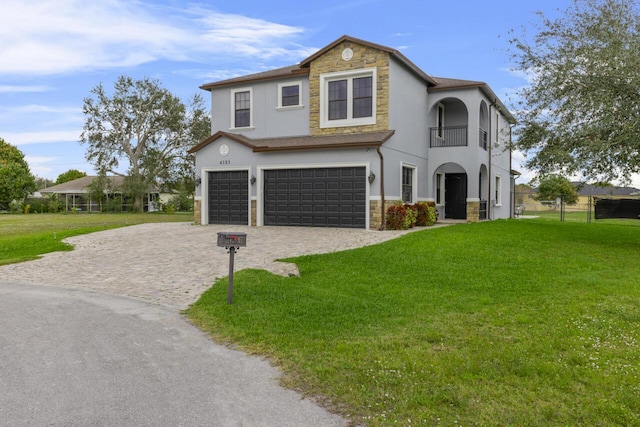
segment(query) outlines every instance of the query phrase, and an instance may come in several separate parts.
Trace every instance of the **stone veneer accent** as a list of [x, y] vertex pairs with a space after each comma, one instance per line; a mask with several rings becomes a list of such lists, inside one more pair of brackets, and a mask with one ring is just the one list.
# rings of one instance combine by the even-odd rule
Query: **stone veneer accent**
[[[370, 217], [369, 228], [372, 230], [379, 230], [381, 225], [383, 208], [381, 208], [382, 204], [382, 200], [370, 200], [369, 204], [370, 206]], [[384, 207], [385, 210], [390, 206], [398, 202], [398, 200], [385, 200]]]
[[466, 214], [467, 222], [479, 222], [480, 202], [478, 201], [467, 201], [466, 204]]
[[201, 225], [201, 200], [195, 199], [194, 200], [194, 211], [193, 209], [194, 217], [194, 223], [198, 225]]
[[[389, 129], [389, 65], [390, 57], [388, 53], [349, 41], [345, 41], [314, 60], [310, 63], [309, 86], [309, 109], [310, 135], [325, 135], [366, 132], [385, 131]], [[320, 128], [320, 75], [324, 73], [353, 70], [377, 67], [376, 98], [377, 102], [376, 109], [376, 123], [372, 125], [354, 126], [330, 128]], [[342, 60], [342, 51], [346, 48], [352, 48], [353, 56], [349, 61]]]
[[257, 202], [254, 198], [251, 201], [251, 211], [250, 216], [251, 226], [256, 226], [257, 224]]

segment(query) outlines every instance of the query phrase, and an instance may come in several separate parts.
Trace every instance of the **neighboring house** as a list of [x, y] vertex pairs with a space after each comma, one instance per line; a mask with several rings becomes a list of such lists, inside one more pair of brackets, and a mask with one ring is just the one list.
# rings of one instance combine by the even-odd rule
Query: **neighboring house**
[[632, 187], [619, 187], [611, 185], [604, 186], [602, 185], [595, 185], [578, 182], [571, 182], [576, 188], [580, 200], [579, 203], [587, 203], [589, 197], [598, 197], [605, 198], [603, 197], [618, 198], [628, 198], [636, 196], [640, 196], [640, 190]]
[[[90, 185], [97, 176], [86, 176], [74, 180], [39, 190], [43, 196], [56, 195], [64, 202], [66, 211], [78, 210], [82, 211], [99, 212], [100, 206], [97, 200], [91, 200], [90, 192]], [[125, 194], [121, 190], [125, 177], [121, 176], [106, 176], [108, 181], [105, 192], [107, 198], [123, 197], [123, 210], [128, 210], [132, 207], [133, 201]], [[144, 199], [144, 211], [154, 211], [153, 201], [166, 202], [171, 195], [169, 194], [160, 194], [157, 189], [150, 189]]]
[[513, 183], [516, 173], [511, 169], [510, 132], [515, 119], [486, 83], [429, 76], [397, 50], [348, 36], [343, 36], [296, 65], [203, 85], [212, 95], [212, 135], [191, 150], [196, 156], [195, 220], [203, 224], [284, 225], [379, 228], [384, 226], [384, 209], [395, 202], [434, 201], [441, 217], [471, 221], [511, 217], [513, 213]]
[[[578, 201], [572, 205], [566, 205], [565, 209], [572, 211], [587, 211], [593, 204], [593, 198], [599, 198], [619, 199], [624, 198], [638, 198], [640, 195], [640, 190], [632, 187], [623, 187], [595, 185], [577, 181], [572, 183], [578, 194]], [[534, 199], [537, 193], [537, 188], [532, 188], [524, 189], [519, 186], [516, 190], [516, 204], [524, 206], [525, 211], [537, 211], [556, 210], [560, 208], [560, 198], [552, 200], [538, 201]]]

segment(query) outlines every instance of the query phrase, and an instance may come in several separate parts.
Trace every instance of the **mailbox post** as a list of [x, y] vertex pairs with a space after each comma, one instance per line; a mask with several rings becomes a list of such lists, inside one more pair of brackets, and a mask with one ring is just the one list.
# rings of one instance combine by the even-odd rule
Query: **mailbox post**
[[246, 233], [235, 232], [217, 232], [217, 246], [221, 247], [225, 247], [230, 255], [229, 266], [228, 298], [227, 300], [228, 304], [232, 304], [233, 289], [234, 257], [235, 251], [242, 247], [246, 247]]

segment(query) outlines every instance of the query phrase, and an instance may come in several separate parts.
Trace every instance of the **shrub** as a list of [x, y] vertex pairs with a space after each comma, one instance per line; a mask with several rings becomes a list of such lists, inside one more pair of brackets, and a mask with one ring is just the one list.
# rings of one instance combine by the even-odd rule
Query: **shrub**
[[412, 209], [414, 209], [417, 215], [416, 220], [416, 226], [431, 226], [435, 224], [437, 220], [437, 217], [435, 203], [430, 201], [428, 202], [423, 201], [412, 205]]
[[23, 202], [14, 200], [9, 205], [9, 212], [16, 213], [21, 213], [23, 210]]
[[417, 214], [417, 210], [414, 205], [410, 205], [406, 204], [404, 206], [406, 210], [406, 214], [403, 223], [403, 229], [407, 229], [412, 228], [416, 226]]
[[173, 205], [175, 211], [182, 212], [189, 212], [193, 211], [193, 193], [182, 192], [175, 195], [170, 199], [169, 203]]
[[[47, 213], [48, 211], [47, 199], [39, 197], [37, 198], [27, 198], [25, 201], [25, 205], [23, 205], [23, 213], [29, 213], [29, 212], [36, 213]], [[27, 212], [27, 207], [29, 207], [28, 212]]]
[[417, 214], [416, 211], [412, 205], [404, 204], [401, 202], [397, 202], [387, 208], [386, 217], [386, 228], [392, 230], [405, 230], [414, 227], [416, 223]]
[[55, 195], [50, 196], [47, 203], [48, 205], [48, 212], [52, 213], [56, 213], [61, 212], [64, 210], [65, 206], [57, 195], [53, 194]]
[[416, 212], [416, 226], [426, 226], [428, 218], [428, 206], [427, 202], [419, 202], [415, 204], [414, 203], [413, 208]]
[[398, 230], [403, 229], [405, 219], [406, 215], [406, 208], [401, 204], [393, 204], [387, 208], [386, 215], [386, 228], [392, 230]]

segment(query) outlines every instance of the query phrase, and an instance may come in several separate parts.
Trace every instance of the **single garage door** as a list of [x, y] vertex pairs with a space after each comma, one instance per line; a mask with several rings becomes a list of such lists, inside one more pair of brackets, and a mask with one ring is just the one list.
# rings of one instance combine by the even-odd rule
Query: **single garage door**
[[276, 225], [363, 228], [366, 226], [366, 171], [364, 167], [344, 167], [338, 168], [289, 169], [264, 170], [264, 225]]
[[233, 224], [248, 225], [249, 216], [248, 171], [215, 171], [208, 173], [208, 202], [209, 224]]

